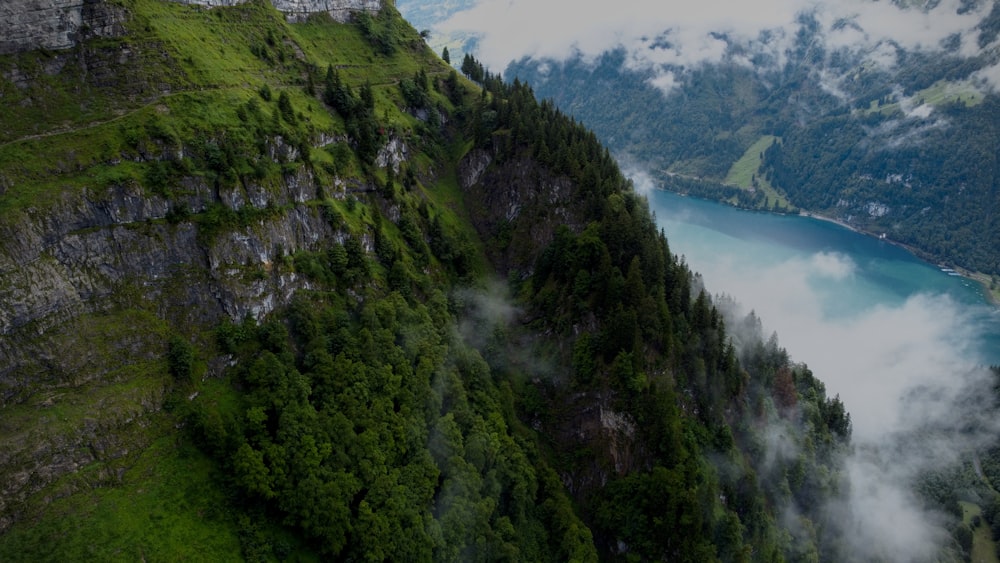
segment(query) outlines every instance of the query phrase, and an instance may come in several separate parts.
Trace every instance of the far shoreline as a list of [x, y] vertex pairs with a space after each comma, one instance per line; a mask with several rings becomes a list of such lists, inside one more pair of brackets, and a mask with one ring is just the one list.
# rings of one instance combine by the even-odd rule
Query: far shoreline
[[871, 237], [897, 246], [906, 250], [918, 258], [944, 271], [949, 270], [963, 277], [980, 285], [986, 301], [995, 308], [1000, 308], [1000, 294], [991, 289], [991, 277], [987, 274], [980, 272], [974, 272], [956, 265], [946, 265], [933, 260], [925, 253], [910, 245], [888, 238], [885, 233], [879, 234], [854, 226], [838, 219], [804, 210], [799, 210], [799, 216], [818, 220], [835, 224], [856, 233]]
[[844, 221], [818, 213], [801, 209], [797, 211], [762, 209], [757, 209], [738, 206], [723, 200], [701, 196], [692, 196], [691, 194], [667, 189], [662, 186], [655, 189], [686, 197], [693, 197], [725, 205], [726, 204], [748, 212], [761, 212], [779, 215], [794, 215], [834, 224], [853, 232], [895, 245], [906, 250], [919, 259], [942, 270], [949, 269], [964, 278], [977, 283], [980, 287], [985, 300], [992, 307], [1000, 309], [1000, 290], [995, 291], [990, 288], [992, 276], [981, 272], [974, 272], [956, 265], [943, 264], [924, 252], [912, 246], [889, 238], [883, 233], [879, 234], [850, 224]]

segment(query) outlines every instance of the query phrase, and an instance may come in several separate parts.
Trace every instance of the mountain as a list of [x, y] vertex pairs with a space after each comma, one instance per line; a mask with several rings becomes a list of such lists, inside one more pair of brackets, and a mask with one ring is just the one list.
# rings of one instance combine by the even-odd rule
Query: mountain
[[659, 231], [647, 207], [594, 134], [519, 83], [505, 83], [471, 60], [471, 83], [439, 59], [389, 3], [123, 0], [80, 2], [5, 3], [0, 36], [8, 38], [0, 64], [0, 132], [0, 560], [210, 559], [545, 560], [794, 560], [854, 554], [848, 527], [824, 510], [845, 486], [840, 458], [849, 445], [850, 417], [803, 364], [794, 364], [753, 315], [737, 319], [717, 308]]
[[608, 147], [668, 189], [724, 200], [746, 207], [811, 212], [835, 218], [864, 231], [910, 246], [928, 260], [985, 274], [987, 286], [1000, 275], [1000, 232], [995, 213], [1000, 207], [997, 191], [998, 97], [994, 78], [1000, 57], [1000, 5], [993, 2], [949, 2], [915, 5], [860, 2], [855, 6], [802, 7], [783, 27], [754, 29], [755, 36], [720, 16], [719, 30], [697, 28], [681, 13], [671, 25], [669, 15], [649, 16], [666, 27], [660, 36], [647, 30], [632, 44], [627, 36], [617, 45], [597, 54], [591, 50], [562, 58], [540, 55], [514, 60], [504, 74], [530, 83], [537, 93], [591, 127]]

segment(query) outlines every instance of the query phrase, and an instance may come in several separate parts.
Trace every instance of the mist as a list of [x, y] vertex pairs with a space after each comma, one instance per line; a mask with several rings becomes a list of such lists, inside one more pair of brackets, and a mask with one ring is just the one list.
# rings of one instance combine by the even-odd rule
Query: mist
[[[994, 400], [993, 377], [983, 365], [991, 360], [980, 356], [977, 331], [983, 331], [982, 309], [939, 293], [916, 293], [904, 298], [878, 294], [849, 254], [831, 249], [817, 252], [783, 248], [780, 242], [746, 240], [722, 234], [702, 221], [658, 204], [653, 197], [650, 204], [665, 231], [673, 253], [683, 254], [691, 268], [703, 275], [708, 292], [723, 295], [728, 318], [742, 318], [753, 310], [762, 323], [764, 336], [775, 332], [795, 363], [805, 363], [826, 386], [828, 396], [840, 395], [853, 424], [852, 451], [844, 464], [848, 485], [843, 496], [823, 509], [857, 558], [899, 561], [924, 561], [948, 541], [949, 516], [927, 508], [913, 488], [922, 473], [970, 461], [975, 449], [990, 444], [1000, 427], [988, 417]], [[876, 293], [873, 301], [859, 301], [852, 292]], [[640, 191], [649, 184], [641, 174], [633, 180]]]
[[[982, 417], [994, 395], [992, 375], [983, 366], [998, 359], [982, 357], [976, 343], [982, 312], [946, 295], [928, 291], [899, 298], [872, 283], [849, 254], [833, 249], [812, 252], [760, 250], [763, 243], [727, 237], [652, 204], [674, 253], [683, 254], [691, 269], [701, 274], [710, 293], [730, 295], [761, 319], [765, 336], [774, 331], [795, 362], [804, 363], [825, 383], [828, 396], [840, 395], [853, 423], [853, 452], [844, 465], [849, 485], [843, 497], [826, 507], [830, 522], [839, 522], [856, 559], [922, 561], [947, 541], [949, 516], [927, 509], [912, 487], [922, 473], [964, 461], [996, 435], [997, 423]], [[982, 46], [978, 25], [993, 7], [993, 2], [952, 0], [913, 3], [926, 9], [902, 8], [897, 2], [860, 0], [821, 2], [817, 0], [706, 0], [702, 2], [623, 0], [612, 5], [561, 0], [481, 0], [471, 8], [454, 13], [435, 30], [477, 37], [475, 54], [489, 69], [504, 69], [512, 61], [528, 58], [540, 61], [593, 60], [608, 50], [624, 49], [626, 68], [648, 73], [649, 83], [667, 95], [684, 82], [686, 72], [705, 64], [737, 64], [765, 71], [783, 69], [800, 31], [810, 28], [824, 53], [848, 52], [868, 66], [892, 72], [901, 50], [924, 53], [949, 53], [969, 57], [1000, 47], [1000, 38]], [[885, 147], [919, 143], [927, 131], [949, 125], [932, 106], [898, 93], [901, 118], [869, 134]], [[1000, 90], [1000, 64], [973, 72], [970, 81], [985, 89]], [[818, 69], [815, 78], [831, 95], [850, 102], [839, 75]], [[639, 163], [621, 163], [639, 192], [649, 194], [654, 184]], [[906, 121], [919, 124], [903, 136], [897, 131]], [[855, 303], [858, 292], [870, 296], [868, 302]]]
[[[998, 41], [981, 48], [979, 23], [989, 12], [993, 3], [952, 0], [914, 4], [913, 8], [901, 7], [897, 2], [862, 0], [840, 0], [832, 3], [815, 0], [705, 0], [695, 3], [672, 0], [622, 0], [613, 4], [559, 0], [478, 0], [471, 8], [458, 11], [434, 27], [442, 33], [476, 37], [476, 55], [488, 68], [503, 69], [511, 62], [525, 58], [561, 61], [575, 56], [588, 61], [609, 50], [624, 49], [628, 54], [625, 65], [632, 70], [651, 71], [650, 83], [668, 94], [678, 82], [677, 73], [706, 64], [726, 63], [769, 66], [768, 70], [780, 70], [795, 47], [799, 32], [805, 29], [817, 32], [816, 37], [826, 52], [846, 51], [862, 57], [866, 64], [889, 70], [895, 66], [897, 49], [925, 52], [943, 52], [948, 44], [958, 46], [957, 52], [967, 58], [995, 46]], [[985, 87], [998, 86], [996, 66], [974, 77]]]

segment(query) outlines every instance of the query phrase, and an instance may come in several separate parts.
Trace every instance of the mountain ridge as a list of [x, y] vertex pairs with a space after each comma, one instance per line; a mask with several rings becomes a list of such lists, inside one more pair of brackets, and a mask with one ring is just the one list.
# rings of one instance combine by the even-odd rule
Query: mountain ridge
[[[592, 560], [637, 557], [699, 561], [750, 558], [771, 560], [846, 550], [846, 539], [820, 508], [842, 486], [838, 457], [849, 444], [850, 420], [841, 402], [772, 340], [764, 342], [756, 319], [726, 319], [656, 227], [649, 209], [593, 134], [519, 83], [507, 84], [483, 70], [473, 85], [446, 66], [388, 4], [345, 25], [322, 13], [295, 23], [263, 1], [209, 9], [151, 0], [127, 0], [121, 36], [89, 38], [70, 50], [0, 56], [0, 90], [23, 109], [3, 115], [8, 142], [0, 147], [4, 192], [0, 196], [0, 313], [4, 367], [0, 375], [0, 559], [208, 558], [219, 559], [319, 558]], [[816, 526], [796, 536], [785, 533], [778, 507], [788, 506]], [[801, 451], [771, 452], [766, 434], [779, 427]], [[725, 327], [745, 323], [739, 349]]]
[[[8, 0], [0, 9], [0, 55], [42, 49], [67, 50], [89, 37], [114, 37], [124, 33], [122, 3], [114, 0], [45, 0], [41, 2], [34, 0]], [[382, 0], [270, 0], [271, 4], [291, 21], [306, 20], [311, 14], [328, 13], [335, 21], [346, 21], [356, 12], [378, 13], [382, 6]], [[163, 0], [210, 8], [239, 6], [257, 0]]]

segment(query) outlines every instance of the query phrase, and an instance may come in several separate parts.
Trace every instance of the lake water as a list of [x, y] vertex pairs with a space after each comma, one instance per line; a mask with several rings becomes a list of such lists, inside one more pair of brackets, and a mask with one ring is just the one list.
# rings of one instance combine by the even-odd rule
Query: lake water
[[[922, 261], [902, 247], [855, 232], [834, 223], [813, 218], [746, 211], [734, 207], [662, 191], [649, 192], [650, 205], [667, 236], [672, 252], [684, 255], [692, 269], [703, 273], [711, 293], [727, 293], [748, 307], [754, 307], [769, 330], [775, 330], [794, 356], [798, 354], [789, 342], [802, 336], [784, 333], [781, 325], [790, 312], [781, 310], [783, 299], [807, 298], [813, 302], [811, 312], [820, 316], [816, 323], [848, 325], [879, 312], [888, 313], [908, 307], [947, 306], [948, 322], [956, 322], [962, 337], [954, 341], [944, 334], [942, 345], [959, 346], [965, 359], [985, 364], [1000, 364], [1000, 313], [988, 304], [981, 285]], [[799, 331], [801, 324], [783, 328]], [[768, 295], [768, 285], [773, 289], [773, 295]], [[902, 332], [914, 327], [898, 327]]]
[[840, 395], [851, 417], [853, 449], [845, 460], [846, 490], [843, 513], [863, 555], [868, 548], [890, 561], [898, 553], [929, 554], [945, 536], [937, 516], [923, 508], [925, 502], [909, 488], [924, 472], [970, 459], [970, 452], [995, 443], [996, 424], [989, 406], [996, 380], [982, 365], [1000, 363], [1000, 313], [987, 302], [980, 286], [918, 259], [905, 249], [818, 219], [743, 211], [728, 206], [654, 190], [647, 196], [674, 254], [682, 254], [693, 271], [701, 272], [709, 292], [727, 294], [758, 314], [768, 335], [773, 329], [794, 361], [806, 363], [825, 385], [829, 396]]

